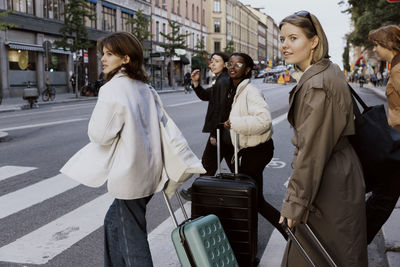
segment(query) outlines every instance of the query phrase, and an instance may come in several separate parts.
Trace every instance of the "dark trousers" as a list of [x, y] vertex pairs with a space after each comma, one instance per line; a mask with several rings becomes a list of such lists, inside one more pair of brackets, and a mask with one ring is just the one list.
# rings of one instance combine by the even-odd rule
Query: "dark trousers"
[[[370, 188], [372, 193], [366, 202], [367, 230], [367, 240], [368, 244], [370, 244], [378, 232], [389, 217], [393, 210], [399, 198], [400, 192], [400, 170], [393, 172], [394, 171], [384, 173], [383, 171], [379, 176], [381, 178], [379, 182], [375, 182]], [[393, 167], [393, 169], [400, 167]]]
[[[203, 166], [207, 172], [204, 174], [201, 175], [203, 176], [214, 176], [216, 172], [218, 167], [217, 160], [217, 146], [212, 145], [209, 138], [202, 156], [202, 162]], [[224, 158], [231, 172], [234, 172], [234, 166], [231, 161], [234, 153], [234, 149], [232, 145], [221, 142], [221, 162]]]
[[239, 154], [240, 164], [239, 169], [239, 173], [242, 173], [248, 175], [254, 179], [257, 185], [258, 193], [258, 212], [276, 228], [287, 240], [287, 235], [279, 223], [280, 216], [280, 212], [271, 205], [264, 199], [263, 190], [263, 172], [268, 163], [270, 162], [273, 156], [274, 150], [273, 140], [271, 139], [264, 143], [258, 145], [254, 147], [250, 147], [240, 150]]
[[105, 217], [104, 224], [105, 243], [104, 246], [104, 266], [109, 267], [137, 267], [152, 267], [153, 265], [147, 237], [146, 220], [145, 216], [146, 212], [146, 206], [152, 196], [131, 200], [127, 200], [115, 199], [108, 211]]

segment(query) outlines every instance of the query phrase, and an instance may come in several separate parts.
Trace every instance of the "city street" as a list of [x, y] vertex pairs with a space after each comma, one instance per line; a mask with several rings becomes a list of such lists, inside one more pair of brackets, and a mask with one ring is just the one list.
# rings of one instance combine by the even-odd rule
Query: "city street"
[[[89, 141], [87, 134], [87, 124], [96, 101], [88, 101], [41, 106], [37, 109], [0, 113], [0, 132], [7, 132], [9, 136], [0, 142], [0, 266], [15, 266], [92, 267], [103, 266], [103, 219], [112, 199], [106, 192], [106, 187], [90, 188], [79, 184], [60, 174], [59, 170], [68, 159]], [[283, 85], [262, 83], [262, 79], [254, 79], [253, 83], [262, 90], [271, 109], [274, 126], [273, 136], [275, 147], [274, 159], [264, 171], [264, 197], [279, 210], [285, 190], [284, 184], [292, 171], [290, 166], [293, 148], [290, 142], [292, 132], [286, 119], [288, 107], [288, 93], [295, 84]], [[207, 103], [199, 100], [194, 93], [188, 94], [178, 92], [160, 95], [168, 112], [182, 131], [194, 152], [201, 157], [208, 135], [200, 132], [203, 126]], [[149, 239], [155, 267], [179, 266], [170, 236], [173, 226], [161, 194], [157, 193], [152, 199], [148, 206], [147, 214]], [[259, 239], [258, 256], [262, 258], [273, 230], [272, 226], [259, 215]], [[367, 104], [380, 104], [385, 102], [367, 89], [356, 88]], [[190, 179], [183, 187], [188, 187], [194, 179]], [[179, 209], [175, 199], [173, 199], [174, 208]], [[185, 205], [190, 211], [190, 203]]]

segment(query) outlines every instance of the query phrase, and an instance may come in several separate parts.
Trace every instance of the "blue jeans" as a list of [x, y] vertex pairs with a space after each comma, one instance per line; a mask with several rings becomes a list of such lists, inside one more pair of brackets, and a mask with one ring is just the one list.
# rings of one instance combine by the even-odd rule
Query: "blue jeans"
[[145, 216], [146, 212], [146, 206], [152, 197], [152, 195], [147, 197], [138, 199], [128, 200], [115, 199], [108, 211], [105, 217], [104, 224], [105, 243], [104, 246], [104, 266], [109, 267], [131, 267], [135, 266], [142, 267], [152, 267], [153, 265], [147, 237], [146, 220]]

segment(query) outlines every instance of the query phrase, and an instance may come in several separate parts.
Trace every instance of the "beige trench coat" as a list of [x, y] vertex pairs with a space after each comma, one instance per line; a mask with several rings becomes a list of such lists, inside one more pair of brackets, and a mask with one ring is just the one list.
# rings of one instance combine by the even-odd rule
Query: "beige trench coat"
[[[365, 188], [361, 166], [356, 154], [348, 141], [347, 136], [354, 134], [354, 126], [352, 102], [345, 78], [338, 66], [332, 63], [328, 59], [324, 59], [313, 65], [304, 73], [296, 87], [290, 93], [290, 104], [288, 119], [294, 131], [292, 142], [295, 147], [292, 174], [288, 186], [282, 208], [282, 216], [308, 223], [335, 261], [338, 266], [368, 266], [366, 233], [365, 196]], [[300, 224], [293, 229], [300, 240], [317, 266], [328, 266], [324, 261], [321, 255], [304, 232], [304, 225]], [[308, 266], [306, 262], [293, 244], [289, 240], [281, 266], [295, 267]]]

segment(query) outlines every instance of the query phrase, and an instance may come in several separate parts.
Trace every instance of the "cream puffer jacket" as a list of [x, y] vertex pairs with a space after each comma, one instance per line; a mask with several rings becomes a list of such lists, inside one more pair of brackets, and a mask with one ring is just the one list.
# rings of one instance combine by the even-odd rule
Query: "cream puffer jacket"
[[239, 149], [256, 146], [269, 140], [272, 135], [272, 124], [271, 113], [263, 95], [259, 89], [250, 84], [250, 79], [245, 79], [239, 84], [235, 94], [229, 118], [231, 125], [231, 137], [233, 141], [235, 137], [235, 132], [239, 134]]

